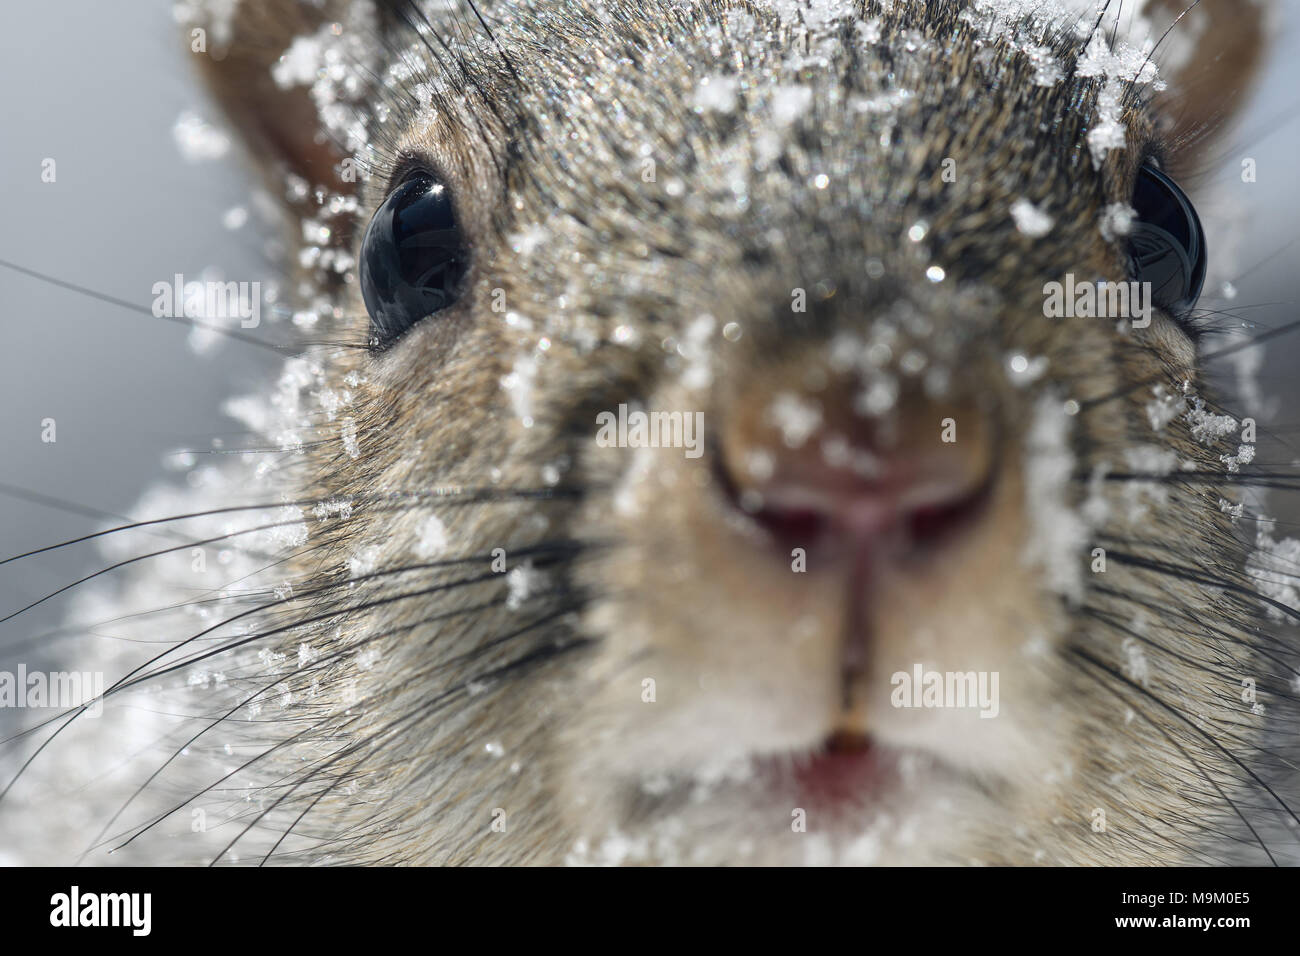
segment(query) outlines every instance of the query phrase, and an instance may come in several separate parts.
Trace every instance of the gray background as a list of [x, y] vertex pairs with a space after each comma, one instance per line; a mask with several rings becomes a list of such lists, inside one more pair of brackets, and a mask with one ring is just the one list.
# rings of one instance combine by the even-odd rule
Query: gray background
[[[248, 203], [248, 180], [235, 147], [222, 160], [188, 163], [176, 145], [172, 126], [185, 109], [218, 119], [194, 79], [189, 47], [164, 0], [62, 0], [48, 4], [12, 5], [0, 34], [0, 187], [4, 212], [0, 258], [150, 308], [153, 284], [178, 272], [196, 280], [207, 267], [222, 268], [228, 278], [251, 280], [268, 273], [254, 219], [233, 233], [221, 224], [225, 210]], [[231, 341], [196, 355], [180, 326], [57, 288], [0, 267], [0, 317], [4, 331], [0, 362], [0, 481], [102, 513], [129, 516], [140, 490], [164, 473], [164, 457], [179, 449], [209, 449], [214, 435], [238, 444], [238, 425], [220, 413], [221, 400], [262, 382], [279, 365], [275, 355]], [[101, 519], [15, 498], [0, 489], [0, 551], [6, 556], [101, 528]], [[0, 617], [93, 568], [95, 551], [84, 545], [0, 567]], [[55, 605], [0, 626], [0, 645], [59, 623]], [[57, 442], [41, 443], [40, 421], [57, 420]], [[57, 182], [40, 182], [44, 157], [57, 160]]]
[[[171, 126], [186, 108], [215, 119], [191, 75], [190, 53], [165, 0], [64, 0], [45, 4], [10, 4], [0, 37], [0, 141], [0, 257], [148, 308], [152, 284], [179, 271], [192, 278], [214, 265], [231, 278], [256, 279], [267, 272], [255, 223], [231, 233], [220, 223], [223, 211], [248, 201], [248, 185], [235, 148], [221, 161], [187, 164], [175, 145]], [[0, 493], [0, 557], [99, 529], [102, 514], [129, 516], [142, 488], [165, 473], [164, 458], [171, 450], [209, 448], [215, 435], [238, 443], [237, 426], [218, 411], [221, 400], [263, 381], [278, 364], [272, 355], [229, 341], [204, 356], [193, 353], [182, 328], [0, 269], [0, 483], [66, 501], [64, 508]], [[1300, 194], [1296, 176], [1300, 134], [1300, 0], [1283, 0], [1287, 10], [1260, 90], [1207, 182], [1233, 185], [1242, 155], [1258, 159], [1259, 183], [1230, 192], [1233, 203], [1246, 200], [1237, 271], [1256, 265], [1232, 306], [1282, 303], [1241, 312], [1266, 328], [1294, 319], [1300, 244], [1279, 252], [1300, 237]], [[95, 552], [84, 546], [0, 567], [0, 617], [95, 566]], [[1300, 335], [1272, 345], [1261, 383], [1278, 402], [1279, 425], [1300, 428], [1295, 361]], [[0, 627], [0, 647], [29, 639], [58, 622], [58, 601]], [[40, 421], [57, 420], [58, 442], [40, 442]], [[57, 183], [41, 183], [41, 160], [57, 160]]]

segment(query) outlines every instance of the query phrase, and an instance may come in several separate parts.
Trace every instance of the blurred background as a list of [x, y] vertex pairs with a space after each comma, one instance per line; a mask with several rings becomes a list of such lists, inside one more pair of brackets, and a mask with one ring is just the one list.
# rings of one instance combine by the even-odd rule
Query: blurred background
[[[214, 441], [239, 445], [238, 427], [219, 410], [224, 399], [257, 387], [275, 372], [279, 359], [268, 351], [232, 341], [211, 341], [148, 314], [154, 284], [179, 272], [190, 278], [272, 279], [268, 248], [273, 232], [259, 215], [238, 146], [206, 122], [219, 119], [194, 80], [189, 41], [174, 22], [170, 0], [61, 0], [46, 4], [10, 4], [0, 36], [0, 189], [3, 193], [0, 259], [119, 302], [109, 301], [0, 266], [0, 559], [140, 516], [132, 510], [143, 489], [183, 461], [175, 452], [211, 453]], [[1228, 221], [1222, 232], [1210, 236], [1215, 276], [1202, 304], [1232, 311], [1266, 329], [1295, 320], [1300, 280], [1300, 0], [1282, 0], [1273, 49], [1251, 105], [1221, 149], [1221, 164], [1199, 183], [1203, 219]], [[1290, 439], [1300, 437], [1300, 335], [1277, 338], [1265, 350], [1258, 378], [1264, 400], [1251, 398], [1251, 412], [1287, 442], [1259, 460], [1295, 460]], [[102, 564], [92, 547], [81, 546], [0, 566], [0, 618]], [[0, 648], [26, 643], [60, 623], [58, 599], [0, 626]], [[1257, 160], [1257, 183], [1240, 182], [1241, 158]], [[55, 420], [56, 442], [42, 442], [44, 420]], [[54, 160], [54, 182], [42, 181], [46, 159]], [[266, 320], [253, 334], [273, 337], [277, 330]], [[1274, 510], [1286, 516], [1292, 503], [1279, 500]], [[1221, 364], [1230, 386], [1235, 367]]]
[[[0, 266], [0, 313], [5, 329], [0, 365], [0, 551], [8, 556], [133, 518], [133, 504], [146, 486], [184, 462], [177, 451], [210, 451], [216, 438], [239, 444], [238, 425], [221, 413], [223, 399], [255, 388], [275, 372], [280, 359], [268, 350], [200, 334], [150, 315], [154, 284], [180, 273], [190, 279], [273, 279], [266, 246], [273, 236], [251, 199], [251, 178], [235, 143], [207, 121], [220, 119], [195, 81], [189, 38], [175, 22], [169, 0], [106, 4], [92, 0], [63, 0], [49, 4], [23, 4], [6, 11], [6, 28], [0, 32], [0, 82], [5, 86], [0, 178], [5, 213], [0, 233], [0, 259], [133, 305], [113, 304]], [[0, 617], [95, 568], [96, 550], [85, 545], [0, 567]], [[58, 625], [60, 601], [0, 626], [0, 646]], [[55, 419], [55, 443], [41, 441], [45, 419]], [[265, 313], [262, 327], [248, 333], [271, 338], [276, 332]], [[42, 181], [47, 158], [54, 160], [55, 182]]]

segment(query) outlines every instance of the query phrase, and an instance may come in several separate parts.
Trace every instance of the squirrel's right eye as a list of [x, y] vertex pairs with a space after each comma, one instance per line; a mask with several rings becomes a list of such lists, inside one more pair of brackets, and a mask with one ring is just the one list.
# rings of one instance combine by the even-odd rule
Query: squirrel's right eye
[[1184, 314], [1195, 306], [1205, 279], [1207, 264], [1206, 244], [1202, 225], [1191, 201], [1171, 178], [1148, 162], [1139, 169], [1132, 202], [1137, 217], [1128, 241], [1132, 276], [1137, 281], [1150, 283], [1154, 303], [1176, 315]]
[[447, 186], [430, 175], [420, 173], [408, 179], [391, 192], [375, 214], [361, 243], [359, 266], [361, 291], [370, 319], [370, 344], [374, 350], [386, 349], [421, 319], [447, 308], [458, 297], [469, 258]]

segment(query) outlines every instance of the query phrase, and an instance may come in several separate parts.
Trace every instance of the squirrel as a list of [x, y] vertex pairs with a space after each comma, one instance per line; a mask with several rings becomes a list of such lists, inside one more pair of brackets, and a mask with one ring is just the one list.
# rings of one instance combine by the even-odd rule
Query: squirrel
[[[196, 59], [265, 185], [283, 200], [293, 293], [309, 317], [302, 347], [269, 392], [231, 405], [266, 446], [199, 470], [191, 488], [153, 503], [186, 538], [131, 570], [131, 582], [94, 607], [141, 643], [104, 651], [102, 711], [29, 748], [0, 814], [31, 858], [122, 862], [412, 864], [1161, 864], [1282, 861], [1295, 856], [1283, 730], [1295, 716], [1296, 643], [1286, 637], [1288, 607], [1259, 586], [1257, 542], [1234, 523], [1235, 474], [1250, 440], [1207, 385], [1196, 301], [1213, 246], [1181, 181], [1249, 88], [1264, 46], [1265, 8], [1229, 0], [1112, 5], [1091, 0], [381, 0], [308, 3], [190, 4], [217, 51]], [[193, 575], [193, 547], [222, 552], [221, 585]]]

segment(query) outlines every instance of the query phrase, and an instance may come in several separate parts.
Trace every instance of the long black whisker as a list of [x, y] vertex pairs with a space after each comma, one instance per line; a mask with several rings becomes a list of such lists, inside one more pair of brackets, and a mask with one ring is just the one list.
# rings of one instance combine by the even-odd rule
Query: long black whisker
[[235, 505], [134, 522], [88, 534], [14, 555], [0, 560], [1, 565], [120, 532], [166, 523], [219, 515], [276, 508], [324, 506], [347, 504], [354, 506], [375, 501], [402, 501], [406, 502], [437, 501], [450, 505], [520, 500], [566, 499], [578, 496], [581, 492], [573, 488], [523, 489], [463, 488], [455, 485], [441, 488], [435, 487], [424, 491], [383, 493], [349, 497], [346, 502], [336, 496], [307, 498], [243, 505]]
[[[1283, 809], [1300, 825], [1300, 819], [1272, 788], [1210, 734], [1200, 728], [1174, 708], [1140, 685], [1080, 648], [1072, 647], [1071, 652], [1104, 673], [1142, 694], [1189, 726], [1226, 756], [1274, 798]], [[1236, 805], [1168, 732], [1161, 727], [1144, 712], [1140, 711], [1149, 723], [1177, 748], [1202, 774], [1234, 811], [1253, 835], [1272, 864], [1276, 866], [1277, 862], [1263, 841]], [[1098, 682], [1115, 696], [1120, 696], [1111, 686], [1097, 678]]]
[[17, 272], [61, 288], [154, 318], [160, 319], [188, 327], [204, 329], [228, 338], [280, 354], [295, 352], [297, 347], [275, 344], [223, 327], [191, 318], [165, 315], [157, 317], [151, 309], [139, 304], [105, 294], [5, 260], [0, 258], [0, 265]]
[[[0, 792], [0, 802], [4, 799], [20, 777], [34, 761], [73, 720], [97, 703], [139, 684], [193, 665], [198, 662], [280, 633], [311, 624], [334, 619], [344, 613], [353, 613], [441, 592], [456, 587], [501, 578], [500, 574], [489, 572], [483, 575], [459, 580], [412, 592], [406, 592], [366, 602], [358, 606], [335, 608], [330, 611], [228, 642], [215, 649], [197, 654], [176, 663], [142, 674], [146, 669], [204, 636], [239, 619], [262, 612], [275, 605], [261, 605], [238, 613], [203, 630], [134, 668], [95, 698], [67, 711], [43, 721], [31, 728], [0, 742], [2, 744], [30, 733], [66, 716], [66, 720], [23, 762], [9, 782]], [[376, 572], [365, 577], [380, 577], [390, 572]], [[526, 555], [532, 552], [518, 550], [515, 555]], [[489, 555], [482, 559], [485, 563], [491, 559]]]

